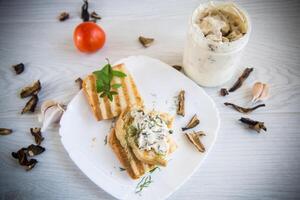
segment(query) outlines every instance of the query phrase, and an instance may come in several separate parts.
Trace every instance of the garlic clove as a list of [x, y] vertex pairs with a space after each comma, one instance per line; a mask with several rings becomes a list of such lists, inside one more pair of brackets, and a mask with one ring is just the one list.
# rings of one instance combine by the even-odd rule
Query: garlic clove
[[55, 123], [58, 123], [60, 120], [65, 110], [63, 105], [51, 100], [48, 100], [43, 103], [41, 107], [41, 113], [39, 116], [39, 122], [40, 120], [43, 124], [41, 129], [42, 133], [44, 131], [50, 126]]
[[259, 100], [265, 100], [269, 98], [269, 86], [267, 84], [263, 84], [263, 90], [259, 98]]
[[269, 96], [269, 86], [266, 84], [261, 82], [257, 82], [253, 85], [252, 92], [252, 97], [253, 95], [252, 102], [254, 102], [255, 103], [262, 100], [266, 100]]
[[43, 123], [41, 130], [42, 132], [44, 131], [50, 126], [55, 123], [58, 123], [59, 122], [61, 117], [63, 113], [63, 111], [62, 111], [56, 107], [52, 107], [48, 109], [45, 113]]
[[252, 97], [252, 102], [255, 102], [260, 96], [263, 90], [263, 83], [259, 82], [256, 82], [253, 86], [252, 90], [252, 94], [253, 98]]

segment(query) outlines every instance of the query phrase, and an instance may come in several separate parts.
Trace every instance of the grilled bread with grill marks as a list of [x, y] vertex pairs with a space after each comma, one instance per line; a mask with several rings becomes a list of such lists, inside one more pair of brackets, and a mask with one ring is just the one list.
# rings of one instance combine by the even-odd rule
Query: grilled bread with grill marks
[[121, 71], [127, 75], [126, 77], [122, 78], [117, 77], [113, 77], [112, 84], [116, 83], [121, 84], [121, 87], [115, 90], [119, 93], [116, 96], [115, 94], [112, 102], [106, 96], [102, 98], [100, 96], [97, 92], [96, 85], [96, 78], [94, 74], [88, 75], [83, 81], [82, 87], [85, 95], [88, 101], [94, 115], [98, 122], [99, 121], [105, 119], [111, 119], [120, 115], [120, 113], [128, 107], [135, 105], [141, 106], [143, 105], [143, 101], [138, 90], [136, 85], [129, 71], [125, 68], [124, 64], [120, 64], [113, 67], [112, 66], [113, 70]]
[[[137, 158], [142, 161], [146, 163], [151, 164], [165, 166], [167, 165], [167, 156], [176, 150], [177, 146], [176, 144], [170, 135], [169, 135], [167, 139], [168, 141], [169, 147], [168, 151], [166, 155], [161, 155], [157, 154], [154, 150], [150, 150], [148, 151], [139, 149], [139, 148], [136, 143], [135, 138], [136, 137], [128, 137], [128, 142]], [[169, 129], [170, 128], [172, 127], [174, 118], [168, 114], [166, 113], [159, 113], [155, 111], [153, 111], [150, 113], [157, 114], [166, 122], [166, 123]]]
[[110, 133], [108, 138], [108, 142], [114, 152], [121, 164], [126, 170], [129, 175], [132, 179], [137, 179], [144, 175], [146, 173], [153, 169], [156, 165], [151, 165], [144, 163], [138, 159], [136, 157], [129, 146], [128, 145], [122, 146], [120, 142], [116, 136], [115, 129], [112, 129], [111, 133]]
[[[130, 134], [128, 134], [127, 129], [131, 124], [133, 119], [132, 118], [130, 114], [131, 109], [129, 108], [122, 112], [118, 119], [116, 123], [116, 136], [120, 142], [123, 147], [125, 146], [129, 146], [129, 147], [134, 154], [136, 158], [143, 162], [144, 163], [152, 165], [157, 165], [166, 166], [167, 164], [167, 156], [176, 150], [177, 146], [176, 144], [170, 135], [168, 136], [168, 140], [169, 148], [167, 153], [168, 154], [163, 156], [158, 154], [153, 150], [149, 150], [149, 151], [139, 149], [135, 141], [135, 138], [130, 136]], [[169, 128], [171, 128], [173, 123], [173, 117], [166, 113], [159, 113], [161, 117], [167, 124]]]

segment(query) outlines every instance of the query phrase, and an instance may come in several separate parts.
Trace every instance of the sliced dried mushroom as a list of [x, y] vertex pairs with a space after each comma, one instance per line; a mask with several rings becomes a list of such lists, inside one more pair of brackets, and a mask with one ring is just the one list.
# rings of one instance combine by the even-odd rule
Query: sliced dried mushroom
[[249, 113], [257, 109], [257, 108], [264, 107], [265, 107], [265, 104], [260, 104], [256, 106], [250, 108], [246, 108], [233, 104], [234, 103], [225, 102], [224, 105], [228, 106], [232, 106], [233, 108], [239, 112], [244, 113]]
[[36, 128], [30, 128], [30, 131], [33, 136], [34, 136], [36, 144], [40, 145], [41, 143], [44, 139], [44, 137], [43, 137], [41, 132], [41, 128], [40, 128], [34, 127]]
[[201, 136], [205, 136], [206, 134], [204, 132], [200, 131], [199, 132], [185, 133], [185, 134], [190, 142], [199, 150], [197, 151], [203, 152], [201, 153], [205, 152], [205, 148], [200, 139]]
[[154, 41], [154, 38], [148, 38], [141, 36], [139, 38], [140, 43], [146, 48], [150, 46]]
[[249, 128], [254, 130], [258, 132], [259, 134], [261, 130], [267, 131], [267, 129], [264, 124], [264, 122], [256, 121], [249, 118], [247, 118], [241, 117], [240, 121], [245, 124], [247, 124]]
[[12, 157], [16, 159], [18, 159], [18, 161], [21, 166], [25, 166], [26, 171], [28, 171], [32, 169], [38, 162], [36, 159], [32, 159], [28, 160], [27, 155], [28, 151], [27, 153], [27, 148], [23, 148], [21, 149], [16, 152], [12, 152]]
[[27, 153], [26, 148], [23, 148], [21, 149], [16, 152], [12, 152], [12, 156], [16, 159], [18, 159], [20, 165], [26, 165], [28, 161], [27, 158]]
[[0, 128], [0, 135], [8, 135], [12, 133], [13, 132], [12, 129], [4, 128]]
[[28, 146], [26, 150], [27, 150], [27, 152], [28, 156], [32, 157], [40, 154], [44, 152], [45, 150], [45, 148], [39, 145], [30, 144], [32, 145]]
[[70, 15], [69, 17], [69, 13], [65, 12], [64, 12], [60, 13], [60, 15], [58, 17], [59, 21], [64, 21], [68, 19], [69, 19]]
[[242, 86], [243, 83], [248, 77], [253, 70], [253, 68], [246, 68], [243, 72], [242, 74], [234, 84], [229, 90], [229, 92], [233, 92]]
[[82, 85], [83, 81], [79, 76], [75, 81], [79, 86], [79, 89], [82, 89]]
[[33, 95], [31, 98], [26, 104], [21, 113], [22, 114], [29, 112], [34, 112], [35, 110], [36, 104], [37, 106], [38, 100], [39, 100], [37, 95]]
[[25, 98], [36, 94], [40, 91], [41, 87], [41, 84], [39, 80], [35, 82], [31, 85], [29, 86], [27, 86], [22, 89], [20, 94], [21, 98]]
[[21, 74], [24, 70], [25, 67], [23, 63], [20, 63], [12, 66], [14, 69], [17, 75]]
[[196, 113], [190, 120], [186, 126], [182, 128], [182, 132], [183, 131], [196, 127], [200, 122], [199, 118], [198, 120]]
[[82, 6], [81, 13], [81, 17], [84, 22], [89, 21], [90, 15], [88, 11], [88, 1], [86, 0], [84, 0], [84, 4]]
[[26, 171], [28, 171], [35, 167], [35, 165], [39, 162], [35, 159], [30, 159], [27, 164], [26, 167]]
[[173, 65], [172, 67], [177, 70], [180, 71], [182, 70], [182, 66], [178, 65]]
[[90, 16], [92, 18], [96, 20], [100, 20], [101, 18], [101, 16], [96, 13], [97, 12], [93, 11]]
[[229, 94], [228, 90], [225, 88], [221, 88], [220, 93], [221, 96], [225, 96]]
[[185, 105], [184, 107], [185, 103], [185, 91], [183, 90], [181, 90], [178, 96], [178, 103], [177, 110], [177, 114], [183, 116], [185, 115]]

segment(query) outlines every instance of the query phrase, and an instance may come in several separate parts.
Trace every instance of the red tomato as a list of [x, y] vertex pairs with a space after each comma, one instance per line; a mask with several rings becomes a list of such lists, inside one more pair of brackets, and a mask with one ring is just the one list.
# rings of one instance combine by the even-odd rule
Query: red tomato
[[79, 51], [87, 53], [91, 53], [96, 51], [102, 48], [105, 42], [105, 33], [102, 28], [95, 23], [91, 22], [83, 22], [76, 27], [73, 36], [73, 40], [75, 45], [78, 49]]

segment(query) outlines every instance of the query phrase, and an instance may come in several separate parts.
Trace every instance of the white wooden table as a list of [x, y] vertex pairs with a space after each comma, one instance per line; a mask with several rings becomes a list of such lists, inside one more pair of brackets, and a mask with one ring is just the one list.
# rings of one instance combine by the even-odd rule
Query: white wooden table
[[[89, 8], [98, 12], [103, 18], [99, 23], [106, 31], [108, 40], [104, 49], [92, 55], [86, 55], [78, 52], [74, 47], [72, 41], [72, 34], [76, 25], [81, 22], [79, 16], [82, 2], [69, 0], [31, 1], [0, 1], [0, 8], [0, 92], [0, 127], [10, 127], [14, 129], [14, 134], [7, 136], [0, 136], [0, 199], [114, 199], [99, 188], [82, 173], [69, 158], [60, 141], [57, 126], [44, 133], [46, 152], [38, 157], [39, 163], [31, 172], [25, 172], [11, 156], [11, 152], [34, 142], [28, 128], [38, 126], [37, 113], [20, 115], [20, 112], [26, 101], [17, 97], [21, 88], [37, 79], [41, 80], [43, 89], [40, 93], [40, 102], [47, 99], [54, 99], [68, 103], [77, 92], [78, 88], [74, 81], [77, 77], [82, 76], [103, 65], [106, 57], [113, 61], [127, 56], [143, 54], [157, 58], [171, 65], [181, 63], [188, 17], [201, 1], [192, 0], [138, 1], [92, 1]], [[188, 182], [170, 197], [170, 199], [291, 199], [300, 198], [300, 42], [299, 28], [300, 24], [300, 1], [264, 1], [256, 0], [248, 1], [244, 0], [236, 2], [248, 11], [252, 20], [253, 32], [240, 64], [241, 68], [248, 66], [254, 67], [255, 71], [241, 89], [225, 98], [218, 95], [219, 88], [204, 88], [216, 102], [221, 114], [221, 127], [217, 141], [213, 149], [202, 166]], [[271, 98], [266, 103], [267, 107], [256, 111], [249, 117], [266, 122], [268, 133], [257, 134], [245, 128], [237, 121], [242, 115], [223, 105], [226, 100], [245, 105], [250, 97], [250, 88], [255, 79], [271, 84]], [[139, 34], [156, 38], [155, 44], [146, 50], [137, 41]], [[22, 61], [27, 67], [23, 74], [16, 76], [10, 66]], [[68, 11], [72, 18], [60, 24], [56, 18], [61, 11]], [[233, 80], [224, 86], [230, 86]]]

